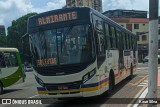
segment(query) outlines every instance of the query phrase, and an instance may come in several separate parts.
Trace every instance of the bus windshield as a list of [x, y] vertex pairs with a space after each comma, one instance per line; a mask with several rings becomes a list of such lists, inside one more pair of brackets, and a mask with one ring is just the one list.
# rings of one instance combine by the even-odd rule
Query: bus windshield
[[1, 68], [12, 67], [18, 67], [18, 63], [17, 59], [16, 54], [15, 52], [0, 52], [0, 66]]
[[35, 62], [33, 62], [35, 66], [40, 66], [57, 65], [81, 63], [87, 62], [92, 60], [94, 57], [95, 56], [94, 51], [93, 39], [90, 25], [77, 25], [79, 26], [64, 27], [64, 28], [48, 30], [31, 34], [30, 37], [30, 39], [31, 51]]

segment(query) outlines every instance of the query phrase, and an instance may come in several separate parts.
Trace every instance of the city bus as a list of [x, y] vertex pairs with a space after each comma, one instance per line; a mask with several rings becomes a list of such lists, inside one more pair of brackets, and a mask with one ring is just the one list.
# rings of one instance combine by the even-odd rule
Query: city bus
[[19, 51], [18, 53], [18, 49], [14, 48], [4, 48], [0, 47], [0, 94], [4, 93], [3, 92], [3, 88], [4, 88], [8, 87], [12, 85], [21, 83], [25, 81], [25, 75], [23, 71], [22, 70], [22, 66]]
[[35, 78], [37, 82], [37, 91], [41, 97], [61, 98], [76, 97], [88, 97], [101, 95], [105, 92], [112, 92], [117, 84], [121, 81], [126, 78], [133, 78], [133, 73], [136, 69], [137, 63], [137, 42], [136, 35], [131, 32], [105, 16], [93, 9], [88, 7], [75, 7], [71, 8], [65, 8], [46, 12], [30, 17], [28, 21], [27, 33], [29, 34], [29, 38], [30, 46], [33, 62], [34, 71]]

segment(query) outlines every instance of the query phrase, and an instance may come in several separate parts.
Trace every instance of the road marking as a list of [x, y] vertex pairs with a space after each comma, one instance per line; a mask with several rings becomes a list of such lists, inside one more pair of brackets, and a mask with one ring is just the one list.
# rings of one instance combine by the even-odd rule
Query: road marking
[[35, 95], [28, 98], [33, 98], [40, 95], [37, 95], [39, 94]]
[[145, 85], [138, 85], [138, 87], [143, 87]]
[[142, 82], [144, 83], [140, 83], [140, 85], [146, 85], [146, 83]]
[[[138, 68], [136, 69], [138, 70], [148, 70], [148, 67], [140, 67]], [[157, 68], [160, 69], [160, 67]]]
[[[140, 96], [139, 99], [144, 99], [146, 96], [148, 92], [148, 88], [146, 88]], [[138, 107], [139, 103], [139, 101], [137, 101], [136, 104], [135, 103], [133, 107]]]
[[131, 85], [137, 85], [141, 83], [142, 81], [148, 77], [148, 75], [144, 76], [142, 76], [144, 77], [135, 83], [128, 83]]
[[136, 102], [136, 100], [135, 99], [139, 97], [141, 94], [147, 87], [143, 87], [134, 97], [132, 101], [130, 102], [131, 103], [126, 106], [129, 107], [134, 107], [131, 105], [134, 105], [132, 104]]

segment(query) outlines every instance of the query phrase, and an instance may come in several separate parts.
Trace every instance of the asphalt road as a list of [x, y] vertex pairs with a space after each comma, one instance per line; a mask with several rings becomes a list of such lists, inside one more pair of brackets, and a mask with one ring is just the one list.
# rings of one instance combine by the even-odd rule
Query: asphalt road
[[[114, 103], [118, 103], [118, 101], [121, 101], [128, 100], [128, 103], [134, 101], [134, 99], [141, 90], [142, 90], [143, 86], [139, 86], [139, 84], [145, 80], [147, 73], [147, 71], [145, 70], [138, 70], [138, 71], [134, 73], [134, 78], [131, 80], [126, 79], [120, 83], [116, 85], [116, 87], [114, 91], [111, 95], [109, 95], [106, 93], [100, 96], [91, 98], [81, 98], [77, 99], [61, 100], [51, 99], [49, 100], [53, 103], [49, 104], [37, 105], [0, 105], [0, 107], [2, 106], [3, 107], [31, 107], [29, 106], [36, 107], [76, 107], [91, 107], [89, 106], [98, 107], [120, 107], [127, 107], [128, 104], [112, 104]], [[33, 72], [26, 72], [26, 79], [25, 83], [16, 85], [6, 88], [5, 87], [4, 94], [2, 95], [0, 95], [0, 98], [22, 98], [26, 99], [31, 98], [39, 98], [38, 94], [36, 90], [36, 82], [34, 78]], [[148, 65], [146, 64], [139, 64], [139, 66], [145, 67]], [[122, 98], [121, 100], [119, 99], [118, 100], [115, 98]], [[130, 99], [124, 99], [126, 98], [132, 98]]]

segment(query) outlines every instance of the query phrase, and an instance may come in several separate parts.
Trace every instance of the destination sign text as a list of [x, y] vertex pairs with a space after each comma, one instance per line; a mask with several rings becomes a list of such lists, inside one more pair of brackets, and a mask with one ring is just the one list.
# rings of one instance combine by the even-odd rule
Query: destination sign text
[[47, 24], [58, 22], [66, 21], [73, 20], [77, 19], [77, 12], [73, 11], [74, 12], [70, 12], [59, 14], [47, 16], [42, 17], [38, 18], [38, 25], [42, 25]]

